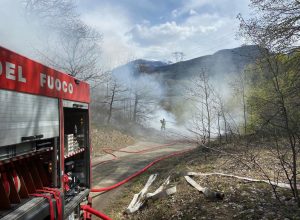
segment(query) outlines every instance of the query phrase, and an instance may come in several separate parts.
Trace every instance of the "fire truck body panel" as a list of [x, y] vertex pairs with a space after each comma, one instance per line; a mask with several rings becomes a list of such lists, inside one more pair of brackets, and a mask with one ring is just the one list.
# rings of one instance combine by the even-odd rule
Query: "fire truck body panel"
[[0, 106], [0, 146], [4, 146], [16, 144], [23, 142], [26, 140], [34, 139], [37, 135], [41, 139], [53, 138], [59, 136], [59, 116], [58, 99], [28, 94], [5, 90], [0, 90], [0, 103], [6, 103], [1, 105]]
[[45, 66], [16, 53], [10, 51], [0, 46], [0, 89], [3, 89], [45, 96], [59, 98], [67, 100], [71, 100], [80, 102], [89, 103], [90, 99], [90, 95], [89, 86], [86, 82], [80, 81], [71, 76]]
[[[48, 199], [36, 196], [37, 190], [52, 188], [61, 191], [61, 202], [52, 197], [55, 220], [58, 216], [57, 202], [61, 203], [62, 215], [63, 219], [75, 213], [76, 219], [80, 217], [79, 205], [88, 197], [91, 181], [89, 123], [90, 119], [89, 112], [90, 92], [88, 84], [71, 76], [45, 66], [0, 46], [0, 181], [0, 219], [43, 219], [51, 214]], [[16, 185], [16, 180], [20, 181]]]

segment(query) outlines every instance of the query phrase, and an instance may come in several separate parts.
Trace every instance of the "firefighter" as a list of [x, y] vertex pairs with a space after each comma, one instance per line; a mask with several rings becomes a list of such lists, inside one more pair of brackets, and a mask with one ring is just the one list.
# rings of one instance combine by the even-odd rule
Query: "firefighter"
[[160, 119], [161, 125], [161, 130], [165, 130], [165, 128], [166, 122], [164, 118], [161, 120]]

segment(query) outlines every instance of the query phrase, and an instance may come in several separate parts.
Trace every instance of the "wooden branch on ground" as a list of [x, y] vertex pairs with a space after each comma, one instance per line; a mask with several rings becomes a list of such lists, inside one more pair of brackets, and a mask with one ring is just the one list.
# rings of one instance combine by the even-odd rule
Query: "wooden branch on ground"
[[[262, 180], [251, 178], [238, 176], [230, 174], [218, 173], [219, 172], [209, 173], [204, 173], [188, 172], [187, 175], [190, 176], [209, 176], [216, 175], [228, 177], [239, 179], [252, 182], [260, 182], [265, 183], [276, 186], [283, 188], [291, 189], [290, 188], [290, 184], [279, 182], [272, 181], [266, 180]], [[300, 187], [298, 184], [297, 188], [300, 189]]]

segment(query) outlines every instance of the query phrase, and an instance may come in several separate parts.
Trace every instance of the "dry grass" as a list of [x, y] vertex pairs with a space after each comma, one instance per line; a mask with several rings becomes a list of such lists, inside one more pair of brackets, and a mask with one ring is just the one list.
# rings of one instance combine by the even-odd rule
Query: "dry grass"
[[[232, 145], [227, 145], [217, 149], [219, 150], [234, 153], [240, 156], [234, 157], [230, 154], [220, 152], [201, 148], [197, 149], [191, 154], [169, 159], [154, 166], [141, 176], [131, 182], [125, 189], [122, 195], [109, 207], [104, 211], [114, 219], [176, 219], [287, 219], [300, 219], [300, 212], [295, 203], [289, 190], [283, 189], [278, 189], [278, 193], [280, 202], [275, 198], [270, 185], [263, 183], [252, 183], [226, 177], [213, 176], [205, 177], [193, 177], [201, 186], [208, 187], [213, 190], [224, 192], [225, 196], [224, 201], [209, 201], [203, 195], [187, 184], [183, 177], [178, 174], [188, 171], [203, 172], [221, 172], [263, 179], [263, 176], [257, 166], [251, 164], [251, 160], [245, 164], [244, 158], [250, 152], [257, 156], [256, 158], [271, 177], [278, 168], [270, 152], [266, 146], [239, 147]], [[132, 198], [133, 194], [138, 192], [142, 189], [148, 178], [151, 173], [159, 173], [159, 180], [156, 180], [155, 184], [150, 191], [162, 183], [169, 174], [173, 174], [173, 184], [177, 184], [177, 194], [145, 205], [143, 209], [134, 214], [124, 216], [123, 212], [127, 207]]]
[[93, 151], [93, 157], [98, 156], [104, 154], [103, 149], [105, 148], [109, 148], [113, 150], [119, 149], [131, 145], [135, 143], [135, 139], [132, 137], [118, 130], [111, 128], [107, 127], [97, 128], [93, 127], [91, 132]]

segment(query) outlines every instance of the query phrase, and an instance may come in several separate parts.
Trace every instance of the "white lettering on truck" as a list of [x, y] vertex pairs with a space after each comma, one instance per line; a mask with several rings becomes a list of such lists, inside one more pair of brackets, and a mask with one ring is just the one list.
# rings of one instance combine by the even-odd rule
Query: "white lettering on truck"
[[11, 80], [16, 80], [20, 82], [26, 83], [26, 79], [23, 75], [22, 66], [17, 66], [17, 71], [16, 68], [16, 64], [9, 62], [5, 62], [5, 67], [0, 61], [0, 75], [5, 74], [5, 78]]
[[66, 93], [72, 94], [73, 92], [73, 87], [72, 83], [69, 83], [69, 84], [65, 81], [61, 81], [60, 79], [56, 78], [56, 79], [52, 76], [47, 75], [43, 73], [41, 73], [40, 76], [40, 85], [41, 87], [45, 87], [45, 86], [51, 90], [55, 88], [55, 90], [60, 91], [62, 90], [65, 94]]
[[55, 87], [57, 91], [60, 91], [61, 89], [61, 81], [58, 79], [56, 79], [55, 82]]
[[20, 66], [18, 66], [18, 80], [21, 82], [26, 83], [26, 78], [24, 78], [22, 74], [23, 74], [22, 67]]
[[62, 86], [63, 91], [66, 92], [68, 91], [67, 84], [65, 81], [63, 81]]
[[6, 63], [6, 77], [7, 79], [16, 80], [15, 71], [15, 64], [7, 62]]

